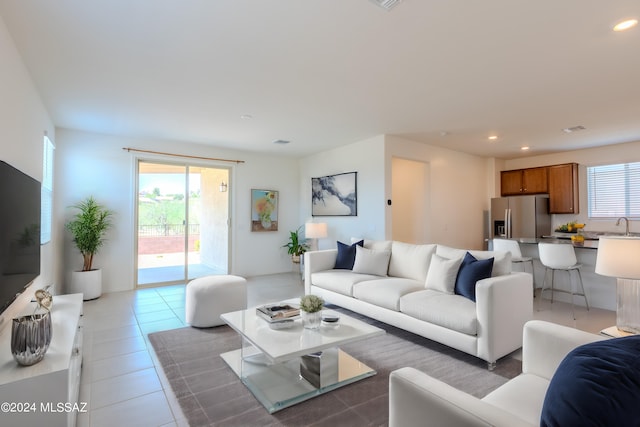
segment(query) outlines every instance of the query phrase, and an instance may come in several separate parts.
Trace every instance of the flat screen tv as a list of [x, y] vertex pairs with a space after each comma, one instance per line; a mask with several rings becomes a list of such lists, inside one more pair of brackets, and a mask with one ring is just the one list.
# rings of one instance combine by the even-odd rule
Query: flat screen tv
[[41, 186], [39, 182], [3, 161], [0, 161], [0, 314], [4, 311], [15, 299], [40, 273], [40, 248], [41, 240], [40, 235], [41, 213]]

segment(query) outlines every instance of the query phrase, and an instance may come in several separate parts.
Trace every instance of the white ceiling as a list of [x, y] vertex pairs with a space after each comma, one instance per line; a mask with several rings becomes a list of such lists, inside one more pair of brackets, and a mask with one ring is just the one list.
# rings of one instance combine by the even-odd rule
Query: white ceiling
[[[621, 18], [640, 17], [640, 0], [404, 0], [390, 13], [365, 0], [0, 0], [0, 13], [57, 127], [117, 135], [204, 143], [231, 148], [300, 156], [383, 134], [399, 135], [418, 141], [485, 156], [508, 158], [640, 140], [640, 26], [621, 34], [610, 30]], [[568, 134], [562, 128], [583, 125], [587, 130]], [[276, 139], [291, 140], [287, 146], [272, 144]], [[519, 150], [524, 144], [532, 148], [527, 154]], [[486, 140], [493, 133], [500, 137], [495, 142]]]

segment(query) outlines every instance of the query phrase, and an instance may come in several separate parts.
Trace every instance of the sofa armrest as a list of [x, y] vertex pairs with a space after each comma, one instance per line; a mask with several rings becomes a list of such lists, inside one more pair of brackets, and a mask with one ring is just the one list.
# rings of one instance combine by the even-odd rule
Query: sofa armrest
[[478, 324], [478, 356], [491, 363], [517, 349], [522, 346], [523, 328], [526, 322], [533, 318], [533, 286], [531, 274], [520, 272], [488, 278], [478, 281], [476, 285], [476, 305]]
[[389, 379], [389, 427], [436, 426], [508, 426], [512, 427], [523, 426], [530, 426], [526, 422], [507, 412], [466, 393], [456, 389], [416, 369], [406, 367], [391, 372]]
[[559, 364], [570, 351], [579, 346], [588, 343], [605, 339], [605, 337], [545, 321], [534, 320], [526, 323], [524, 330], [523, 357], [523, 373], [530, 373], [551, 380]]
[[337, 249], [327, 249], [329, 250], [309, 251], [304, 253], [304, 270], [305, 290], [305, 294], [309, 294], [311, 284], [311, 274], [318, 271], [330, 270], [334, 268], [337, 256]]

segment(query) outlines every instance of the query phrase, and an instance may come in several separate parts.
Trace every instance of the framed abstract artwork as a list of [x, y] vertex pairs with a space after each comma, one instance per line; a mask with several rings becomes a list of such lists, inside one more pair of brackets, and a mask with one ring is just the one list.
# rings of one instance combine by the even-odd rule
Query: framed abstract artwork
[[312, 178], [312, 216], [357, 216], [357, 172], [351, 172], [315, 178]]
[[271, 190], [251, 189], [251, 231], [259, 232], [272, 231], [278, 231], [278, 191]]

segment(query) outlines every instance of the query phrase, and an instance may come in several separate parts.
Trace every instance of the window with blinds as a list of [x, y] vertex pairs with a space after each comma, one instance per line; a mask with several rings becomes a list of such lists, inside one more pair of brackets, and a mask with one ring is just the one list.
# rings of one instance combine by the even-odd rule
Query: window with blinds
[[628, 163], [611, 165], [587, 167], [588, 213], [589, 218], [613, 218], [624, 217], [640, 219], [640, 163]]
[[44, 140], [43, 159], [43, 175], [41, 187], [41, 244], [47, 243], [51, 240], [52, 218], [53, 181], [54, 148], [53, 144], [45, 134]]

